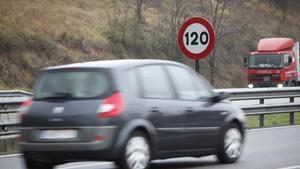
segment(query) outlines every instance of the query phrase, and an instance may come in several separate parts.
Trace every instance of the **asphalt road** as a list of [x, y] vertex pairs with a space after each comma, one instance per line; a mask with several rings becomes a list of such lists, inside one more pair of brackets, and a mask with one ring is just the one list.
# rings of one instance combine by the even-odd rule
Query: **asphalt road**
[[[230, 169], [234, 168], [241, 169], [300, 169], [300, 126], [292, 126], [290, 127], [284, 127], [260, 129], [255, 129], [247, 131], [247, 137], [243, 156], [238, 163], [227, 165], [223, 165], [218, 163], [214, 156], [211, 156], [199, 158], [180, 158], [164, 160], [158, 160], [153, 162], [151, 169], [222, 169]], [[56, 169], [114, 169], [116, 168], [113, 163], [105, 162], [88, 162], [84, 163], [73, 163], [57, 166]], [[0, 156], [0, 169], [25, 169], [21, 155], [14, 155], [12, 156]]]

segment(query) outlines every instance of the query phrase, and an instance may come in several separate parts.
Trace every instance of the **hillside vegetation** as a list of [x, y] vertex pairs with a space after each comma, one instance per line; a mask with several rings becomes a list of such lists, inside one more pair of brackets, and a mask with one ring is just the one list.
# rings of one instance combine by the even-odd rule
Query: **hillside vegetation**
[[298, 17], [299, 5], [293, 0], [250, 0], [246, 1], [232, 0], [127, 0], [49, 0], [0, 0], [0, 89], [30, 89], [40, 69], [44, 67], [76, 62], [110, 59], [141, 58], [167, 59], [182, 62], [193, 67], [194, 63], [182, 55], [177, 46], [177, 34], [179, 26], [189, 17], [198, 16], [204, 16], [214, 23], [217, 34], [217, 43], [214, 51], [211, 56], [200, 61], [200, 72], [217, 87], [246, 87], [246, 74], [243, 65], [243, 57], [255, 48], [258, 40], [265, 37], [284, 36], [300, 40], [300, 23]]

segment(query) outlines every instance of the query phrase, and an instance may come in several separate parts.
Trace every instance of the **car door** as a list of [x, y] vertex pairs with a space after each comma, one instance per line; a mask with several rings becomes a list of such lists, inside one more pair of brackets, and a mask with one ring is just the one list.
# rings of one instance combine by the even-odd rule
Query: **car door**
[[145, 109], [145, 115], [148, 119], [154, 126], [156, 130], [158, 138], [158, 151], [176, 151], [183, 148], [179, 146], [182, 145], [183, 139], [182, 130], [181, 130], [184, 125], [183, 120], [184, 114], [179, 110], [179, 106], [175, 99], [174, 89], [171, 84], [169, 78], [166, 73], [166, 70], [162, 66], [158, 65], [148, 65], [137, 68], [139, 82], [140, 84], [142, 101]]
[[185, 145], [185, 149], [211, 149], [215, 147], [217, 143], [218, 132], [222, 124], [224, 118], [221, 114], [222, 110], [218, 103], [213, 103], [210, 101], [214, 94], [209, 86], [188, 68], [176, 66], [167, 66], [167, 69], [174, 84], [176, 91], [177, 97], [180, 102], [181, 107], [180, 110], [185, 114], [184, 119], [184, 137], [186, 138]]

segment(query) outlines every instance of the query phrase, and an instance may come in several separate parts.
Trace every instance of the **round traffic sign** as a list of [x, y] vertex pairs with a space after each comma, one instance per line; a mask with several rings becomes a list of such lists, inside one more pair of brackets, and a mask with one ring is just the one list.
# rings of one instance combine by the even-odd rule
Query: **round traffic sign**
[[178, 36], [178, 44], [181, 51], [188, 57], [195, 60], [204, 58], [205, 57], [211, 52], [214, 46], [215, 42], [215, 32], [211, 24], [206, 19], [199, 17], [193, 17], [195, 18], [191, 18], [184, 22], [179, 31]]

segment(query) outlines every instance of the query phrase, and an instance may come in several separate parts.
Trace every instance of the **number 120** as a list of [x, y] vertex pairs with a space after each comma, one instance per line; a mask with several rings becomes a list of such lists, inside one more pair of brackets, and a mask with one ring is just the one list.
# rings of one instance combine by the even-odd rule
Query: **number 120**
[[[198, 44], [198, 39], [200, 39], [200, 43], [203, 45], [206, 45], [208, 42], [208, 33], [206, 32], [201, 32], [199, 36], [197, 32], [190, 32], [192, 33], [186, 32], [186, 34], [184, 35], [186, 39], [186, 45], [198, 45], [199, 43]], [[190, 38], [192, 39], [191, 44], [190, 42]]]

